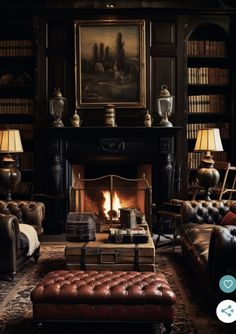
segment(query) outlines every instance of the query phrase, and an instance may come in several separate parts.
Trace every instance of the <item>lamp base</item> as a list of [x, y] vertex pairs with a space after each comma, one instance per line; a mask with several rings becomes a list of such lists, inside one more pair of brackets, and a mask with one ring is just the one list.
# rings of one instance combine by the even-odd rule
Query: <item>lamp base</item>
[[12, 192], [19, 183], [21, 179], [21, 174], [19, 170], [15, 167], [13, 165], [14, 160], [9, 156], [7, 158], [2, 160], [2, 166], [0, 169], [0, 184], [2, 188], [6, 190], [6, 200], [12, 200]]
[[199, 185], [205, 189], [205, 193], [204, 198], [206, 200], [211, 200], [210, 195], [210, 188], [212, 188], [216, 186], [218, 184], [220, 176], [218, 170], [212, 167], [201, 167], [197, 172], [197, 173], [196, 177], [199, 183]]

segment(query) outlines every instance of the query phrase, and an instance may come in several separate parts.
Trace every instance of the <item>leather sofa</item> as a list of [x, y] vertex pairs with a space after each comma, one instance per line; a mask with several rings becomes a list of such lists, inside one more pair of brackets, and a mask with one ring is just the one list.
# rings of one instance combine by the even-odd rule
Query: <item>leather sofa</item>
[[[181, 222], [180, 231], [182, 250], [185, 257], [190, 263], [211, 296], [213, 301], [216, 302], [223, 296], [225, 299], [225, 295], [219, 290], [219, 281], [222, 276], [229, 274], [236, 275], [236, 226], [231, 225], [221, 226], [220, 224], [227, 212], [231, 210], [236, 213], [236, 201], [227, 200], [202, 201], [204, 200], [193, 201], [182, 201], [181, 206]], [[231, 297], [227, 293], [227, 298]], [[233, 297], [235, 299], [235, 292]]]
[[[29, 241], [25, 234], [20, 231], [20, 224], [27, 224], [33, 226], [39, 236], [43, 231], [42, 224], [45, 214], [45, 208], [43, 203], [31, 201], [4, 201], [0, 200], [0, 278], [9, 280], [13, 279], [17, 271], [20, 267], [30, 256], [28, 256], [29, 245]], [[31, 256], [37, 261], [39, 254], [39, 246]]]

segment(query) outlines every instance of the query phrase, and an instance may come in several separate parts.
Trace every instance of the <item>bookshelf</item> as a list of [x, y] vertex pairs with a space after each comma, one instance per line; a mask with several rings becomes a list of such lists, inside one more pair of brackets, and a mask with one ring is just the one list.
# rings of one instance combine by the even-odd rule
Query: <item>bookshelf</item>
[[224, 152], [214, 152], [214, 161], [230, 161], [230, 113], [229, 100], [230, 102], [230, 83], [229, 60], [227, 47], [228, 41], [228, 35], [226, 30], [221, 26], [217, 24], [209, 23], [204, 22], [202, 25], [198, 25], [189, 35], [187, 41], [187, 125], [186, 129], [188, 146], [188, 168], [190, 168], [190, 173], [194, 174], [200, 163], [201, 158], [201, 154], [194, 151], [195, 142], [198, 130], [206, 128], [219, 128], [223, 145]]
[[[23, 23], [15, 21], [12, 23], [1, 22], [0, 27], [0, 129], [19, 129], [20, 131], [24, 152], [16, 156], [15, 159], [21, 173], [21, 181], [14, 193], [12, 198], [29, 198], [33, 192], [34, 162], [34, 109], [35, 87], [35, 63], [34, 36], [32, 27], [32, 23], [30, 20]], [[0, 188], [0, 196], [3, 197], [2, 192]]]

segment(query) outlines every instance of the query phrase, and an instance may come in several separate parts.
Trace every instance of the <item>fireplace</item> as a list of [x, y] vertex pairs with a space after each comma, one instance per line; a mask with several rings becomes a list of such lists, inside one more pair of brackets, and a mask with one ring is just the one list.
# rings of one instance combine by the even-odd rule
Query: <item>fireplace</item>
[[[175, 158], [175, 144], [178, 127], [169, 128], [159, 127], [146, 128], [142, 127], [118, 127], [114, 128], [96, 127], [88, 127], [74, 128], [46, 128], [38, 130], [36, 143], [39, 145], [37, 149], [36, 174], [36, 192], [45, 195], [47, 218], [44, 225], [45, 233], [64, 233], [66, 218], [68, 211], [78, 209], [71, 206], [71, 194], [70, 190], [75, 181], [75, 175], [81, 174], [81, 179], [102, 178], [108, 175], [117, 175], [115, 188], [128, 188], [120, 184], [122, 179], [141, 179], [144, 173], [148, 184], [147, 189], [143, 186], [138, 197], [137, 195], [139, 187], [134, 181], [136, 193], [133, 197], [133, 201], [122, 204], [122, 206], [135, 206], [147, 216], [149, 225], [151, 221], [149, 210], [152, 204], [159, 205], [171, 198], [173, 187], [173, 166]], [[99, 210], [99, 207], [85, 206], [81, 202], [79, 210]], [[108, 185], [102, 188], [111, 188], [108, 180]], [[150, 193], [150, 197], [145, 195], [145, 191]], [[125, 194], [127, 198], [133, 196]], [[92, 185], [97, 188], [101, 185]]]
[[81, 173], [83, 170], [84, 165], [74, 165], [72, 168], [73, 183], [70, 189], [70, 211], [83, 213], [86, 212], [92, 212], [96, 217], [97, 225], [120, 223], [120, 210], [126, 208], [135, 210], [136, 214], [141, 218], [143, 223], [145, 222], [151, 225], [151, 210], [152, 208], [151, 187], [144, 173], [141, 178], [127, 178], [113, 174], [106, 175], [95, 178], [84, 178]]

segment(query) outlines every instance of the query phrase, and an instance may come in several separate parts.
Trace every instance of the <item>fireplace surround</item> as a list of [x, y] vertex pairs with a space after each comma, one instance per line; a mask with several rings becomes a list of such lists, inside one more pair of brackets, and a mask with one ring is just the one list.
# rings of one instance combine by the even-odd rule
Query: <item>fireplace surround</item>
[[107, 170], [112, 171], [123, 170], [130, 176], [135, 169], [134, 178], [140, 177], [136, 174], [140, 166], [149, 166], [152, 195], [152, 203], [157, 206], [171, 198], [173, 189], [173, 165], [175, 158], [175, 147], [177, 133], [180, 127], [173, 127], [169, 128], [161, 127], [156, 127], [146, 128], [142, 126], [138, 127], [127, 127], [110, 128], [106, 127], [87, 127], [73, 128], [69, 127], [59, 128], [42, 128], [37, 131], [36, 150], [38, 153], [36, 159], [36, 175], [35, 186], [36, 194], [42, 194], [37, 197], [45, 202], [47, 214], [44, 228], [46, 233], [64, 233], [66, 217], [70, 209], [70, 188], [72, 184], [72, 169], [74, 165], [82, 165], [85, 169], [95, 170], [104, 170], [104, 175]]

